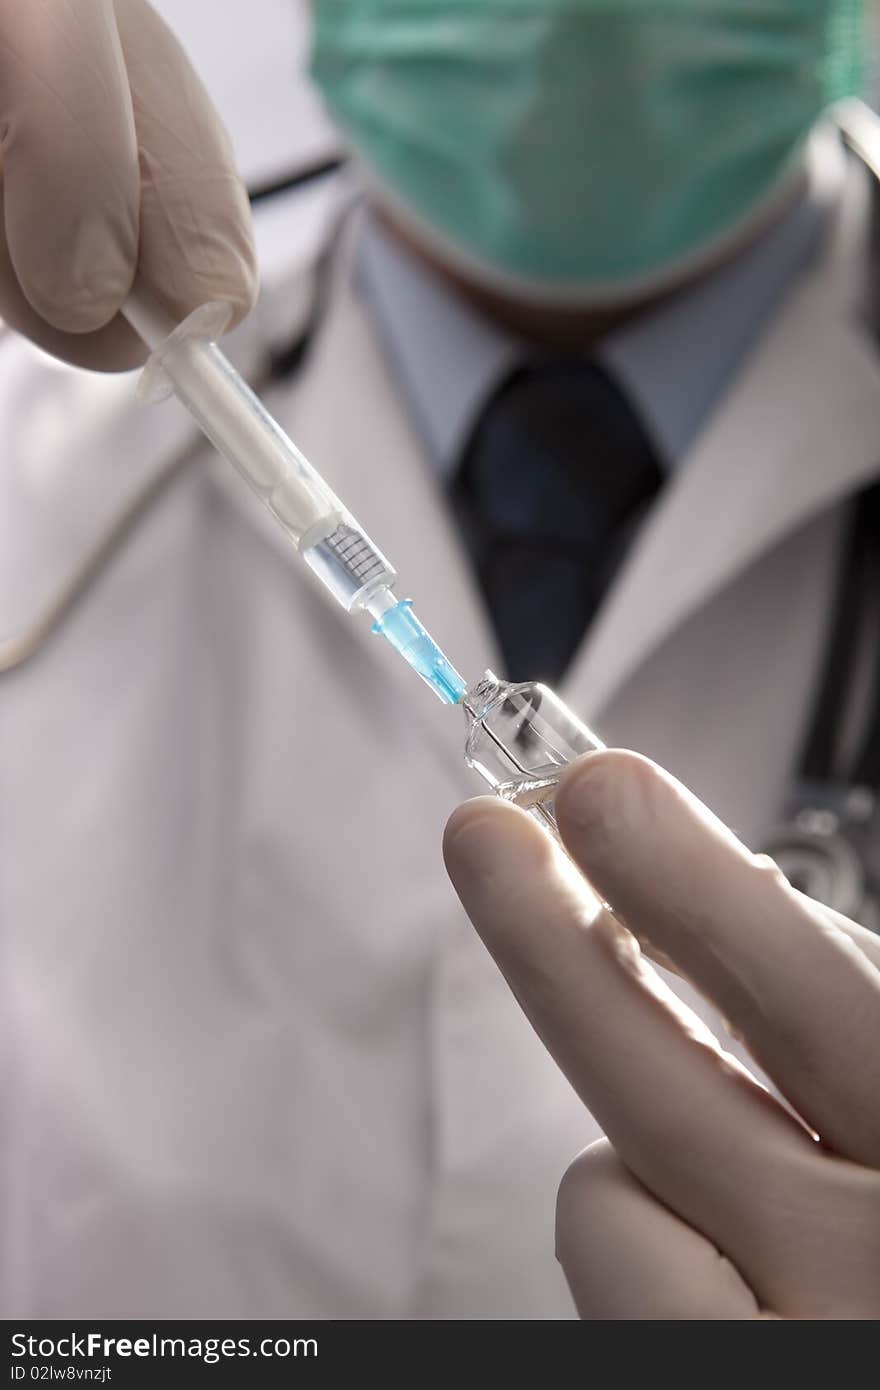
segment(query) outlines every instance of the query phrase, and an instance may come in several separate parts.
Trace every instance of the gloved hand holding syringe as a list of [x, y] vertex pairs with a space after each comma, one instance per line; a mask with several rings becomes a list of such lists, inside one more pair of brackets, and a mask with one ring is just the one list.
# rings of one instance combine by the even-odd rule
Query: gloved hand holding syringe
[[523, 805], [555, 834], [553, 795], [560, 770], [577, 755], [603, 745], [544, 685], [510, 685], [486, 673], [470, 688], [418, 619], [409, 599], [398, 599], [393, 590], [397, 572], [309, 461], [305, 459], [225, 357], [215, 342], [227, 325], [231, 313], [224, 304], [205, 304], [176, 326], [144, 287], [136, 285], [123, 306], [124, 315], [152, 352], [139, 385], [140, 398], [155, 401], [173, 393], [180, 399], [215, 446], [232, 464], [280, 524], [311, 569], [348, 612], [367, 611], [373, 618], [373, 631], [383, 636], [445, 703], [462, 705], [469, 723], [465, 759], [499, 795]]

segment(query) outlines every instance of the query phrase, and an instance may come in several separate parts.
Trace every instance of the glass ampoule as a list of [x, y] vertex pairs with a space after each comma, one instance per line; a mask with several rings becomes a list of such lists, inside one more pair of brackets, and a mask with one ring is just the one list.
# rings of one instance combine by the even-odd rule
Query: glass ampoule
[[468, 723], [465, 760], [499, 796], [522, 807], [558, 838], [554, 804], [555, 792], [562, 769], [578, 755], [605, 747], [595, 734], [573, 714], [550, 688], [539, 683], [507, 683], [489, 671], [465, 693], [462, 702]]

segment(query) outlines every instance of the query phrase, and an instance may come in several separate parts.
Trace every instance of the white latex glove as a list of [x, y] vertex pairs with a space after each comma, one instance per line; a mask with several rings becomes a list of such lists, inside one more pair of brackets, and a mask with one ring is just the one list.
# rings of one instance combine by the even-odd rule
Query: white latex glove
[[[609, 1319], [877, 1318], [880, 1314], [880, 939], [795, 892], [768, 859], [754, 856], [679, 783], [638, 755], [611, 751], [588, 754], [564, 773], [557, 801], [560, 830], [572, 858], [627, 927], [599, 906], [576, 870], [525, 812], [486, 797], [459, 807], [446, 830], [446, 864], [466, 909], [536, 1029], [608, 1136], [576, 1159], [561, 1184], [557, 1212], [557, 1251], [582, 1317]], [[803, 1121], [794, 1117], [727, 1053], [663, 984], [636, 944], [667, 960], [715, 1004]]]
[[119, 370], [143, 360], [144, 348], [117, 312], [137, 271], [176, 320], [209, 299], [229, 301], [239, 320], [253, 303], [256, 281], [249, 208], [226, 131], [173, 33], [143, 0], [0, 0], [0, 151], [2, 155], [2, 218], [0, 222], [0, 317], [51, 353], [82, 366]]

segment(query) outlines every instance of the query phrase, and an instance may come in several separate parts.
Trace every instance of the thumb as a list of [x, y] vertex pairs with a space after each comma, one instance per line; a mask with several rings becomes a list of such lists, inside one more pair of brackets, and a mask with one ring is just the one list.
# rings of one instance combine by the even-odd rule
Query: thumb
[[556, 1233], [557, 1253], [581, 1318], [592, 1320], [751, 1320], [774, 1315], [761, 1312], [754, 1295], [738, 1271], [713, 1244], [655, 1198], [622, 1164], [607, 1140], [598, 1141], [583, 1152], [567, 1170], [558, 1193]]

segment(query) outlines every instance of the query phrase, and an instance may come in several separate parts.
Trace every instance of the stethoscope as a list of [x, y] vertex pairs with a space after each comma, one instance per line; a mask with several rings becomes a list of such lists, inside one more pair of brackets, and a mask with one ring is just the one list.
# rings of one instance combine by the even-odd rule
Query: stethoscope
[[[794, 779], [780, 823], [771, 829], [761, 846], [777, 863], [795, 887], [837, 911], [880, 933], [880, 485], [877, 481], [854, 498], [837, 582], [823, 666]], [[843, 107], [837, 116], [845, 142], [873, 174], [868, 322], [876, 341], [880, 336], [880, 139], [877, 122], [859, 103]], [[845, 736], [853, 713], [852, 696], [861, 694], [860, 740], [844, 753]]]
[[[853, 504], [831, 619], [823, 669], [799, 762], [799, 774], [790, 791], [782, 822], [772, 829], [761, 846], [777, 863], [796, 888], [880, 933], [880, 482], [862, 492]], [[860, 690], [863, 710], [858, 744], [843, 753], [852, 695]]]
[[[761, 848], [771, 854], [797, 889], [880, 932], [880, 486], [878, 482], [854, 500], [850, 534], [844, 549], [824, 667], [799, 766], [782, 821], [767, 836]], [[204, 449], [200, 435], [196, 437], [125, 507], [64, 587], [27, 630], [0, 642], [0, 674], [17, 669], [43, 649], [151, 509]], [[343, 197], [313, 271], [311, 301], [301, 328], [289, 343], [273, 349], [254, 384], [258, 394], [273, 382], [289, 380], [302, 370], [324, 319], [339, 242], [359, 194], [357, 190]], [[861, 743], [843, 770], [836, 760], [850, 690], [873, 623], [873, 666], [867, 677], [871, 690]], [[253, 206], [338, 175], [347, 163], [345, 155], [332, 155], [248, 190]], [[867, 133], [858, 117], [850, 123], [843, 112], [838, 118], [845, 142], [873, 173], [875, 203], [880, 203], [880, 149], [875, 126]], [[874, 210], [871, 233], [873, 275], [878, 284], [871, 318], [880, 337], [880, 211]]]

